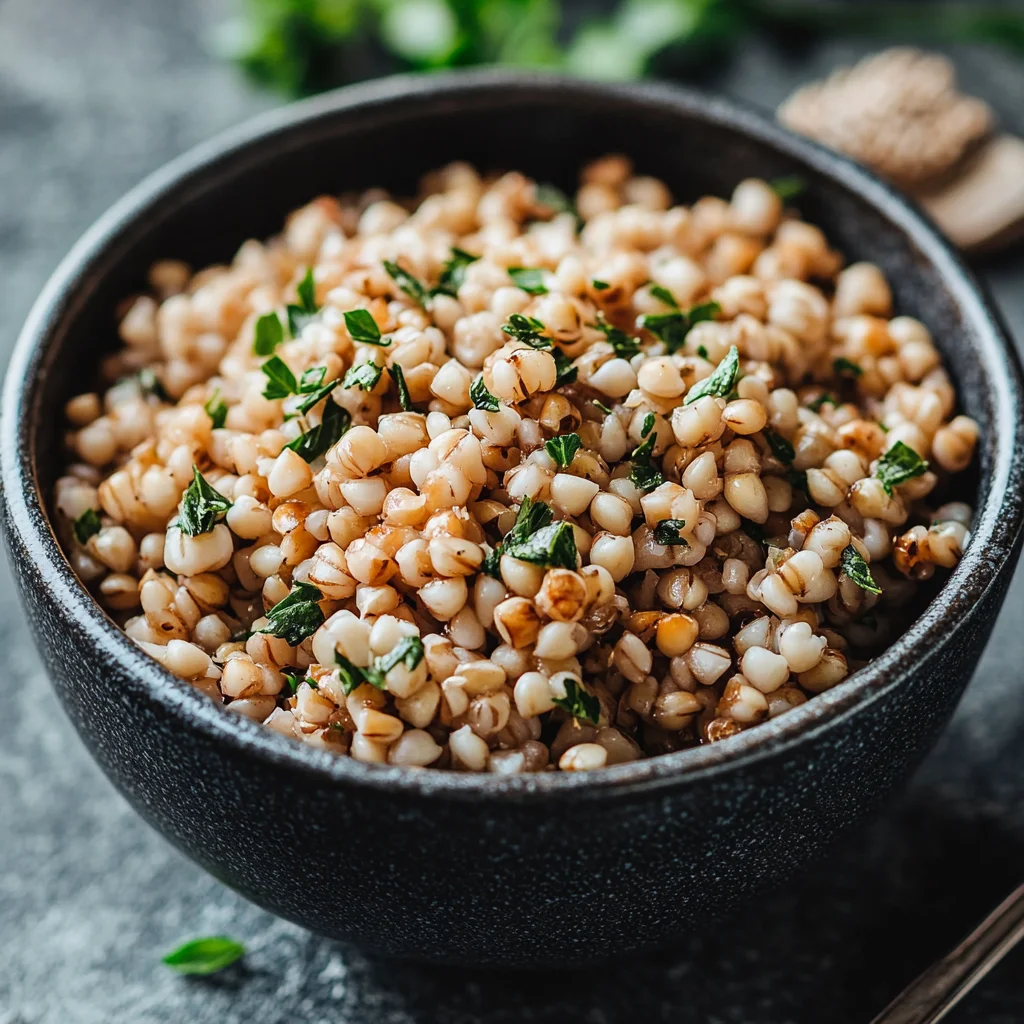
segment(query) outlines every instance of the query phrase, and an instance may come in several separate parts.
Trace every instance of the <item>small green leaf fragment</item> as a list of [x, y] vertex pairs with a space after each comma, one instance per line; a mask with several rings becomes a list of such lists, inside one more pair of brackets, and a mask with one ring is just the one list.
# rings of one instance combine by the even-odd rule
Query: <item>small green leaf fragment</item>
[[179, 526], [182, 532], [191, 537], [211, 532], [217, 523], [232, 508], [232, 502], [213, 488], [194, 466], [193, 481], [184, 493], [179, 520]]
[[519, 267], [509, 267], [507, 272], [517, 288], [532, 295], [540, 295], [549, 293], [544, 280], [544, 271], [540, 269]]
[[551, 438], [545, 442], [545, 449], [560, 468], [565, 468], [571, 463], [575, 454], [581, 446], [581, 439], [576, 432]]
[[262, 356], [272, 355], [276, 348], [284, 339], [284, 328], [278, 314], [274, 311], [261, 315], [255, 323], [253, 351], [255, 355]]
[[562, 698], [552, 698], [553, 703], [567, 712], [575, 718], [596, 726], [599, 722], [601, 707], [599, 699], [587, 691], [582, 684], [571, 678], [565, 680], [566, 697]]
[[353, 341], [359, 343], [375, 345], [381, 347], [386, 347], [390, 345], [390, 339], [382, 339], [380, 329], [368, 310], [363, 308], [344, 312], [343, 317], [348, 331]]
[[840, 565], [842, 573], [863, 590], [876, 595], [883, 593], [874, 580], [868, 564], [854, 546], [850, 544], [842, 552]]
[[79, 517], [74, 520], [73, 527], [75, 536], [79, 543], [84, 546], [90, 538], [99, 532], [102, 526], [99, 514], [96, 510], [91, 508], [85, 510]]
[[498, 412], [500, 408], [500, 402], [487, 388], [484, 382], [483, 374], [479, 373], [474, 379], [470, 387], [470, 397], [475, 408], [490, 412]]
[[183, 944], [163, 957], [161, 962], [180, 974], [204, 976], [215, 973], [234, 963], [244, 956], [246, 951], [243, 944], [227, 936], [214, 936], [194, 939]]
[[712, 374], [708, 377], [694, 384], [687, 393], [684, 399], [684, 405], [688, 405], [705, 396], [726, 397], [731, 393], [736, 382], [739, 372], [739, 354], [737, 346], [733, 345]]

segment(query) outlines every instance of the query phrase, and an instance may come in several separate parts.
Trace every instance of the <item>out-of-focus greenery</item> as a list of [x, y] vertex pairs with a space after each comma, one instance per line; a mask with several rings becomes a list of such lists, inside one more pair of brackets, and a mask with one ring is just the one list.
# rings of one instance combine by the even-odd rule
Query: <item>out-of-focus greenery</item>
[[389, 70], [442, 68], [484, 64], [556, 68], [587, 77], [624, 80], [642, 77], [656, 64], [683, 71], [699, 54], [722, 53], [756, 30], [806, 34], [866, 34], [917, 42], [984, 41], [1024, 51], [1024, 12], [1015, 4], [978, 2], [900, 2], [896, 0], [858, 0], [841, 4], [827, 0], [622, 0], [608, 17], [587, 19], [572, 32], [565, 31], [560, 0], [240, 0], [243, 12], [219, 36], [220, 48], [259, 80], [290, 94], [306, 93]]

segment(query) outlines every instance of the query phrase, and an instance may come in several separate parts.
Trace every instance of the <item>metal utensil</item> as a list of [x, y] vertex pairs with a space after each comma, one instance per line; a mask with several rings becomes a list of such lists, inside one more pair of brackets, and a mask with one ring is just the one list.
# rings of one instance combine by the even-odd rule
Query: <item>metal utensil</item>
[[873, 1020], [872, 1024], [932, 1024], [943, 1019], [956, 1004], [1024, 937], [1024, 883], [997, 907], [952, 951], [929, 967], [899, 995]]

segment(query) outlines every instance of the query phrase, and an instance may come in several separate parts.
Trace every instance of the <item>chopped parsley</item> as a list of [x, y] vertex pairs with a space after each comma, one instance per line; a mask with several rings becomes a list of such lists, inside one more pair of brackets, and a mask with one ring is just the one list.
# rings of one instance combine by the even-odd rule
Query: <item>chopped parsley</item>
[[286, 309], [290, 333], [293, 338], [298, 337], [305, 326], [313, 320], [320, 310], [315, 301], [315, 285], [312, 267], [307, 267], [306, 272], [297, 287], [298, 304], [288, 304]]
[[674, 519], [667, 519], [656, 524], [653, 533], [655, 541], [659, 544], [668, 546], [673, 545], [688, 545], [681, 532], [686, 524], [686, 520]]
[[610, 287], [609, 283], [599, 279], [595, 278], [591, 280], [592, 288], [597, 291], [603, 291], [609, 289]]
[[712, 374], [708, 377], [694, 384], [686, 394], [683, 404], [688, 405], [705, 396], [726, 397], [731, 393], [736, 382], [739, 372], [739, 356], [738, 349], [734, 344]]
[[552, 341], [541, 333], [547, 329], [540, 320], [517, 313], [512, 313], [507, 322], [500, 329], [511, 337], [523, 342], [533, 348], [545, 350], [552, 348]]
[[102, 527], [100, 517], [96, 510], [91, 508], [86, 510], [74, 520], [73, 527], [75, 536], [79, 543], [84, 546], [90, 538], [99, 532]]
[[343, 655], [335, 650], [335, 661], [338, 666], [343, 691], [347, 696], [364, 683], [368, 683], [384, 691], [387, 673], [401, 663], [411, 672], [420, 664], [424, 656], [424, 647], [420, 636], [405, 636], [390, 652], [376, 658], [373, 665], [364, 669], [355, 665]]
[[772, 452], [776, 459], [786, 465], [791, 465], [795, 457], [795, 452], [792, 444], [784, 436], [766, 428], [763, 432], [765, 438]]
[[304, 676], [299, 672], [289, 668], [282, 668], [281, 673], [292, 695], [296, 695], [299, 685], [304, 681], [308, 681], [313, 688], [318, 688], [313, 680]]
[[458, 289], [464, 284], [466, 273], [466, 268], [480, 258], [456, 247], [452, 247], [451, 255], [443, 267], [438, 284], [433, 290], [433, 294], [442, 294], [457, 297]]
[[330, 449], [351, 426], [351, 417], [347, 410], [333, 401], [328, 401], [324, 408], [321, 423], [292, 441], [286, 446], [301, 456], [307, 463], [311, 463]]
[[253, 353], [259, 356], [267, 356], [272, 354], [276, 348], [284, 339], [284, 328], [277, 312], [273, 311], [260, 316], [255, 323]]
[[395, 363], [389, 369], [390, 376], [396, 384], [400, 405], [403, 411], [409, 411], [412, 407], [410, 396], [402, 368], [399, 364]]
[[425, 305], [429, 297], [429, 291], [416, 277], [393, 261], [383, 260], [383, 266], [402, 292], [412, 299], [421, 306]]
[[632, 466], [629, 479], [642, 493], [647, 493], [664, 483], [664, 477], [653, 461], [653, 450], [658, 436], [656, 432], [651, 434], [631, 453]]
[[185, 975], [209, 975], [224, 969], [244, 956], [246, 951], [243, 944], [227, 936], [214, 936], [194, 939], [183, 944], [163, 957], [161, 962], [178, 973]]
[[702, 344], [697, 347], [697, 355], [706, 360], [709, 354], [706, 346]]
[[294, 584], [289, 594], [267, 612], [268, 623], [256, 632], [273, 635], [285, 640], [291, 646], [297, 646], [314, 633], [323, 623], [325, 619], [319, 603], [323, 598], [321, 591], [310, 583], [299, 582]]
[[660, 285], [655, 284], [650, 286], [650, 293], [661, 302], [673, 309], [679, 310], [679, 305], [675, 298], [669, 290]]
[[534, 199], [537, 204], [551, 210], [555, 215], [568, 212], [574, 214], [579, 225], [580, 220], [579, 215], [572, 201], [561, 189], [550, 183], [539, 183], [535, 185]]
[[597, 399], [592, 400], [592, 404], [606, 416], [613, 414], [613, 409], [609, 407]]
[[863, 373], [863, 368], [856, 363], [844, 357], [838, 357], [833, 362], [833, 370], [837, 375], [851, 379], [859, 378]]
[[599, 721], [601, 708], [599, 699], [588, 692], [583, 686], [574, 679], [568, 677], [565, 681], [566, 696], [562, 698], [552, 698], [553, 703], [567, 712], [575, 718], [593, 725], [597, 725]]
[[883, 593], [873, 578], [868, 563], [851, 543], [842, 551], [840, 566], [843, 573], [860, 588], [870, 593], [877, 595]]
[[271, 400], [283, 398], [296, 393], [298, 385], [293, 373], [280, 357], [275, 355], [261, 364], [261, 369], [267, 378], [267, 383], [262, 393], [264, 397]]
[[929, 467], [928, 462], [920, 457], [918, 453], [901, 441], [897, 442], [883, 454], [877, 463], [874, 475], [881, 481], [887, 494], [892, 496], [894, 487], [925, 473]]
[[374, 362], [365, 362], [350, 368], [346, 373], [342, 383], [345, 388], [357, 387], [368, 392], [376, 386], [382, 374], [382, 367]]
[[[682, 347], [689, 332], [696, 323], [715, 319], [721, 309], [717, 302], [711, 301], [697, 305], [686, 311], [677, 310], [666, 314], [647, 314], [640, 318], [639, 325], [653, 334], [663, 342], [668, 353], [673, 354]], [[666, 290], [661, 289], [671, 300], [675, 301]]]
[[136, 378], [143, 392], [149, 394], [163, 402], [171, 402], [171, 399], [160, 379], [152, 368], [147, 367], [140, 370], [136, 376]]
[[506, 537], [503, 547], [503, 553], [520, 560], [547, 567], [562, 567], [575, 571], [578, 566], [578, 558], [574, 532], [571, 524], [564, 520], [544, 527], [525, 538]]
[[823, 405], [827, 404], [837, 408], [840, 402], [828, 392], [823, 392], [821, 395], [807, 403], [807, 408], [815, 413], [819, 413]]
[[298, 382], [290, 369], [281, 358], [275, 355], [262, 364], [261, 369], [267, 378], [267, 383], [262, 393], [265, 398], [272, 400], [284, 398], [290, 395], [302, 395], [307, 396], [295, 407], [299, 413], [305, 414], [333, 391], [338, 384], [337, 379], [322, 385], [326, 372], [325, 365], [304, 370]]
[[471, 384], [469, 393], [474, 407], [481, 410], [491, 412], [498, 412], [500, 408], [500, 402], [486, 387], [482, 373], [479, 373], [474, 379]]
[[500, 572], [501, 546], [500, 544], [485, 555], [481, 565], [481, 571], [495, 579], [501, 581], [502, 577]]
[[653, 428], [655, 423], [655, 416], [653, 412], [648, 412], [645, 416], [642, 424], [641, 435], [642, 438], [646, 438]]
[[581, 446], [581, 440], [577, 432], [555, 437], [545, 442], [545, 449], [559, 467], [563, 468], [569, 466], [575, 454]]
[[211, 532], [217, 523], [232, 508], [232, 502], [213, 488], [194, 466], [193, 480], [185, 492], [179, 518], [179, 526], [183, 533], [191, 537]]
[[802, 176], [794, 174], [780, 177], [770, 180], [768, 184], [784, 203], [801, 196], [807, 190], [807, 181]]
[[602, 332], [614, 351], [617, 357], [629, 360], [640, 352], [640, 345], [639, 340], [626, 334], [623, 330], [608, 323], [603, 313], [599, 312], [597, 321], [592, 325]]
[[343, 315], [348, 332], [354, 342], [384, 347], [390, 346], [390, 339], [382, 339], [380, 329], [367, 309], [347, 310]]
[[556, 376], [555, 387], [557, 388], [577, 381], [578, 369], [559, 347], [553, 346], [552, 353], [556, 367]]
[[519, 267], [508, 267], [507, 271], [517, 288], [532, 295], [548, 294], [548, 289], [544, 282], [544, 273], [542, 269]]
[[226, 403], [220, 397], [220, 389], [215, 389], [214, 393], [204, 405], [204, 409], [210, 418], [212, 422], [213, 429], [221, 429], [224, 427], [228, 410]]

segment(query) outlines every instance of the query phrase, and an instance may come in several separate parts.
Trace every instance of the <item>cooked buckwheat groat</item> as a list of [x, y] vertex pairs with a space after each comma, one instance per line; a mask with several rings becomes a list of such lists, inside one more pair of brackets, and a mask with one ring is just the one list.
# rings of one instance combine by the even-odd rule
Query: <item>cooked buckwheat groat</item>
[[364, 761], [509, 774], [550, 770], [585, 771], [730, 737], [832, 688], [891, 641], [920, 582], [955, 565], [969, 538], [971, 508], [955, 500], [950, 477], [971, 464], [979, 428], [956, 410], [955, 393], [926, 325], [896, 313], [884, 273], [869, 262], [849, 265], [762, 180], [744, 180], [730, 196], [675, 206], [667, 186], [613, 155], [586, 166], [575, 200], [514, 172], [488, 178], [459, 163], [427, 176], [416, 201], [402, 202], [379, 190], [314, 201], [290, 215], [280, 237], [244, 243], [230, 264], [196, 271], [174, 260], [152, 266], [149, 293], [129, 299], [119, 312], [121, 348], [99, 368], [107, 387], [67, 402], [69, 466], [54, 488], [58, 525], [73, 567], [131, 639], [169, 670], [232, 710], [291, 738]]

